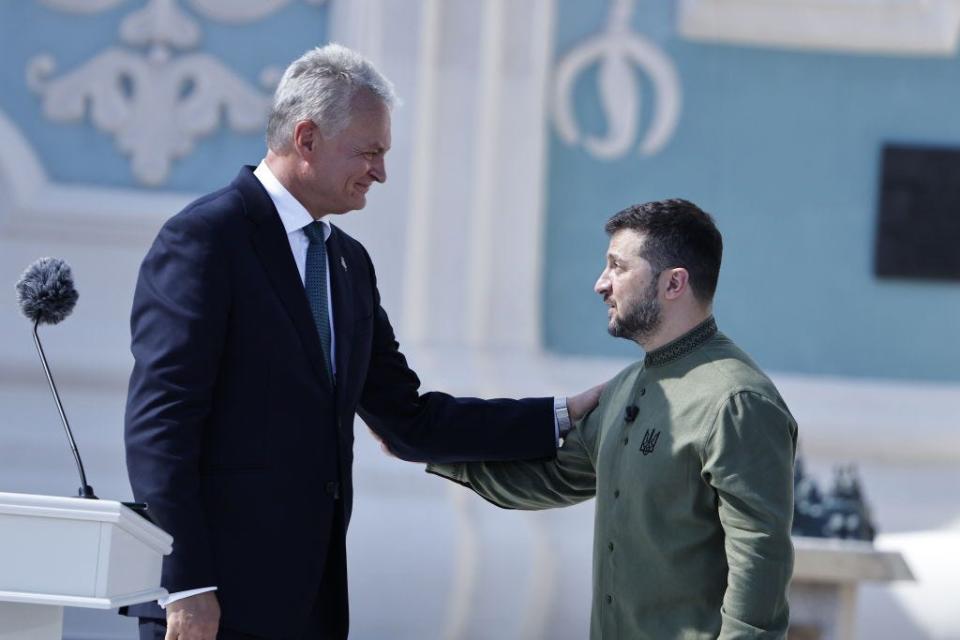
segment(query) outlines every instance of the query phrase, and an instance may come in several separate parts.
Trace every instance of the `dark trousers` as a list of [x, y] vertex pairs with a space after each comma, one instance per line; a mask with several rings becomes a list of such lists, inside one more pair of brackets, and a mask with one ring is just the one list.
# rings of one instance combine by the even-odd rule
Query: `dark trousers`
[[[344, 530], [342, 501], [338, 500], [333, 523], [334, 533], [331, 537], [324, 574], [316, 600], [306, 627], [296, 640], [347, 640], [349, 626], [346, 562], [344, 535], [335, 533]], [[165, 621], [145, 618], [140, 618], [139, 623], [139, 640], [164, 640], [166, 629]], [[273, 637], [264, 637], [251, 635], [221, 627], [217, 635], [217, 640], [277, 640]]]

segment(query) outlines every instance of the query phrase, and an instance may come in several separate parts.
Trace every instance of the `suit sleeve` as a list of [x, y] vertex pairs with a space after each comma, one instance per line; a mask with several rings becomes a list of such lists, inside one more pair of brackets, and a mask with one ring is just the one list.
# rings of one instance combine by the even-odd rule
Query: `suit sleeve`
[[571, 430], [553, 461], [478, 462], [444, 465], [428, 465], [427, 472], [446, 478], [470, 488], [483, 498], [500, 507], [511, 509], [536, 510], [573, 505], [593, 497], [596, 491], [595, 450], [601, 411], [595, 409]]
[[724, 530], [728, 572], [727, 588], [723, 601], [721, 639], [782, 638], [786, 635], [788, 620], [787, 589], [793, 570], [793, 550], [790, 535], [793, 510], [793, 466], [796, 442], [796, 426], [791, 416], [781, 406], [758, 394], [743, 392], [729, 398], [721, 408], [705, 444], [703, 474], [717, 493], [719, 519]]
[[[500, 399], [485, 400], [476, 398], [454, 397], [442, 392], [420, 393], [420, 381], [402, 354], [385, 310], [381, 306], [373, 274], [374, 313], [371, 359], [359, 402], [358, 413], [397, 456], [405, 460], [436, 463], [482, 460], [503, 460], [549, 458], [556, 454], [556, 436], [552, 398]], [[367, 256], [370, 273], [375, 273]]]
[[199, 470], [206, 420], [211, 410], [212, 396], [224, 343], [230, 293], [224, 252], [217, 247], [217, 236], [198, 219], [188, 221], [182, 215], [168, 222], [147, 254], [140, 271], [131, 315], [132, 349], [135, 363], [130, 382], [125, 419], [125, 440], [128, 471], [135, 499], [147, 503], [156, 522], [174, 537], [172, 554], [164, 560], [162, 584], [168, 591], [175, 592], [217, 585], [205, 514], [201, 506]]

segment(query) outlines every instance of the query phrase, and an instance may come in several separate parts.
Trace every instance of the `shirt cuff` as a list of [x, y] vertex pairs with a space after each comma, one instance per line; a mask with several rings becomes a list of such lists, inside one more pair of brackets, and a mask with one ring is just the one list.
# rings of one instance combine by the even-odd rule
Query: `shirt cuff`
[[572, 427], [567, 407], [567, 397], [555, 397], [554, 402], [555, 434], [558, 448], [562, 447], [564, 439]]
[[203, 593], [217, 590], [217, 587], [206, 587], [172, 593], [158, 600], [159, 605], [163, 610], [170, 604], [176, 601], [189, 597]]

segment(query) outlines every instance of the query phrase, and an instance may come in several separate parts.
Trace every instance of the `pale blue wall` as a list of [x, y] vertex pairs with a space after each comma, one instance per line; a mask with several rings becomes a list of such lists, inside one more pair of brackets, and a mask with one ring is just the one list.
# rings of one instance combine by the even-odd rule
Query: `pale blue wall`
[[[0, 0], [0, 87], [0, 108], [29, 139], [47, 172], [55, 182], [146, 188], [135, 180], [128, 160], [116, 149], [112, 135], [97, 131], [87, 118], [84, 123], [60, 123], [45, 119], [41, 107], [41, 97], [27, 88], [26, 69], [30, 60], [42, 53], [54, 54], [58, 66], [53, 78], [77, 68], [108, 47], [128, 48], [117, 35], [122, 19], [144, 4], [143, 0], [120, 3], [119, 7], [89, 15], [53, 10], [33, 0]], [[174, 54], [204, 52], [212, 55], [255, 88], [269, 94], [260, 84], [259, 75], [267, 67], [282, 69], [310, 47], [327, 42], [329, 11], [326, 5], [312, 5], [297, 1], [269, 16], [248, 24], [226, 25], [191, 12], [188, 2], [178, 5], [202, 26], [200, 47]], [[262, 131], [240, 133], [222, 127], [209, 136], [198, 139], [193, 153], [174, 162], [169, 178], [160, 188], [203, 193], [231, 181], [242, 163], [257, 163], [265, 151]]]
[[[591, 288], [601, 268], [607, 241], [601, 227], [608, 216], [629, 204], [670, 197], [687, 197], [715, 215], [726, 244], [716, 309], [720, 327], [770, 369], [790, 372], [960, 381], [960, 284], [879, 280], [871, 274], [880, 148], [885, 141], [960, 145], [960, 59], [903, 58], [790, 52], [692, 43], [677, 36], [673, 3], [639, 1], [632, 27], [660, 45], [677, 67], [683, 90], [683, 111], [675, 136], [660, 154], [646, 159], [633, 152], [616, 161], [602, 161], [563, 143], [553, 130], [550, 143], [543, 330], [547, 348], [561, 353], [636, 354], [635, 347], [606, 335], [604, 307]], [[556, 58], [604, 28], [608, 3], [561, 0], [557, 25]], [[597, 134], [605, 130], [595, 89], [595, 70], [580, 79], [575, 91], [578, 118]]]

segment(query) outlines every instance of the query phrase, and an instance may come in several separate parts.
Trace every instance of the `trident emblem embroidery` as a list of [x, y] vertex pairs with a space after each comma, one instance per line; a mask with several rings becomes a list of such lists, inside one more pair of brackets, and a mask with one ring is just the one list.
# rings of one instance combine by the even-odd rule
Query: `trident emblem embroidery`
[[645, 433], [639, 449], [641, 453], [645, 456], [653, 452], [660, 435], [659, 431], [648, 429]]

